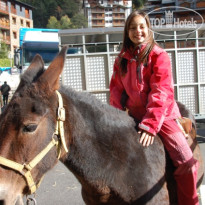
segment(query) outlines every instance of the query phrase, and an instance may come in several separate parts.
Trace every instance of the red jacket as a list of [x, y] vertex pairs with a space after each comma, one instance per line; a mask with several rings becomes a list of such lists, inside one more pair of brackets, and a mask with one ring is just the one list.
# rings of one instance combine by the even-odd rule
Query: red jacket
[[[170, 59], [167, 53], [163, 49], [156, 45], [155, 46], [150, 53], [147, 67], [141, 64], [138, 68], [138, 63], [130, 51], [122, 52], [119, 55], [127, 60], [127, 72], [125, 75], [121, 75], [119, 70], [118, 57], [115, 61], [114, 70], [110, 84], [110, 104], [113, 106], [122, 110], [122, 106], [120, 103], [122, 92], [125, 90], [128, 96], [126, 106], [129, 110], [129, 113], [135, 118], [140, 121], [139, 128], [149, 132], [155, 135], [159, 132], [162, 125], [165, 120], [172, 119], [176, 119], [181, 116], [178, 107], [174, 98], [174, 93], [173, 80], [171, 68]], [[143, 46], [141, 49], [145, 48]], [[137, 73], [137, 69], [139, 70]]]

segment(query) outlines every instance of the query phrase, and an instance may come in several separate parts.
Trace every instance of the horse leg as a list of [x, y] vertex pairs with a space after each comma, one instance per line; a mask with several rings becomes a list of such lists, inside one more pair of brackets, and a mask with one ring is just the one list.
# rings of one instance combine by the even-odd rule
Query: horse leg
[[93, 188], [92, 186], [92, 188], [88, 186], [82, 186], [82, 197], [86, 205], [129, 205], [129, 203], [124, 202], [121, 198], [109, 189], [109, 187], [105, 186], [101, 188], [101, 190]]
[[108, 200], [109, 202], [110, 194], [110, 189], [107, 187], [104, 188], [104, 192], [103, 189], [101, 193], [96, 190], [97, 189], [92, 188], [88, 185], [84, 185], [86, 186], [82, 186], [82, 191], [81, 189], [82, 197], [83, 199], [86, 204], [87, 205], [97, 205], [101, 204], [102, 201], [103, 204], [107, 204]]

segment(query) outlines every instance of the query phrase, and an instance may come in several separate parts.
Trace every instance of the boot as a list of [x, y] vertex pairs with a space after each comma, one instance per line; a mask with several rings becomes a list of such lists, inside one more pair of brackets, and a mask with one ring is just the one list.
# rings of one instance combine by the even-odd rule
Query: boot
[[174, 174], [175, 179], [177, 183], [177, 189], [178, 205], [199, 205], [199, 202], [197, 192], [197, 175], [198, 165], [199, 167], [198, 161], [193, 158], [187, 162], [186, 163], [179, 166], [176, 170]]

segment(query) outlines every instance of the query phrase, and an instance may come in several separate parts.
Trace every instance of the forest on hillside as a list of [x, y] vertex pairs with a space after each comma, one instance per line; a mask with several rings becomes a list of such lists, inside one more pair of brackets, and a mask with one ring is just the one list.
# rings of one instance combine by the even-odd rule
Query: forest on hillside
[[[32, 6], [33, 8], [33, 15], [34, 27], [37, 28], [56, 28], [60, 29], [73, 28], [83, 28], [87, 27], [87, 20], [84, 15], [83, 10], [83, 0], [21, 0], [21, 2], [26, 3]], [[146, 0], [132, 0], [133, 7], [134, 9], [142, 7], [145, 4]]]
[[37, 28], [78, 28], [87, 27], [87, 20], [84, 16], [82, 12], [82, 4], [80, 0], [27, 0], [21, 0], [21, 2], [26, 3], [32, 6], [33, 8], [33, 15], [34, 27]]

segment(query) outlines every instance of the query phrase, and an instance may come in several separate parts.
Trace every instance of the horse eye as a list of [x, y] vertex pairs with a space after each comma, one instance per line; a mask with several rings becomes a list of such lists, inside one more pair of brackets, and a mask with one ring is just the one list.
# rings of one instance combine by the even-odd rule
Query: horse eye
[[30, 125], [25, 125], [23, 129], [23, 132], [34, 132], [36, 130], [37, 126], [36, 124], [28, 124]]

